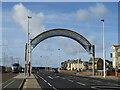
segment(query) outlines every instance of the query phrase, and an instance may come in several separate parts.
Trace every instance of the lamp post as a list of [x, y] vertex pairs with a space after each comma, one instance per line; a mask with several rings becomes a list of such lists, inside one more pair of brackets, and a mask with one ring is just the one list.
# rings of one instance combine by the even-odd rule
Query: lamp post
[[[42, 59], [42, 56], [39, 57]], [[42, 68], [42, 64], [41, 62], [41, 66]]]
[[60, 49], [58, 49], [59, 53], [59, 61], [60, 59]]
[[[31, 16], [28, 16], [28, 60], [27, 60], [27, 65], [29, 65], [27, 66], [27, 76], [28, 76], [28, 72], [30, 77], [30, 66], [31, 66], [31, 63], [30, 63], [30, 53], [31, 51], [30, 51], [31, 49], [30, 49], [30, 32], [29, 32], [29, 19], [33, 18]], [[28, 67], [29, 66], [29, 68]], [[29, 72], [28, 71], [29, 71]]]
[[106, 68], [105, 63], [105, 55], [106, 57], [105, 52], [105, 32], [104, 23], [104, 19], [101, 19], [101, 21], [103, 25], [103, 63], [104, 73], [103, 77], [105, 78], [106, 76], [106, 71], [105, 66]]

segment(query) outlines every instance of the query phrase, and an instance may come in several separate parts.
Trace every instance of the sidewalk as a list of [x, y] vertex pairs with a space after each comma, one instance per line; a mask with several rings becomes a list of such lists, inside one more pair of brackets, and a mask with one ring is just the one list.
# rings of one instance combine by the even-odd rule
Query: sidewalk
[[105, 78], [102, 76], [89, 76], [91, 77], [103, 79], [112, 80], [116, 81], [120, 80], [120, 78], [119, 77], [111, 76], [106, 76]]
[[106, 76], [105, 78], [102, 76], [95, 76], [97, 75], [93, 76], [89, 74], [87, 74], [80, 72], [74, 72], [66, 71], [62, 71], [62, 72], [75, 75], [79, 76], [83, 76], [87, 77], [96, 78], [107, 80], [119, 81], [120, 79], [119, 77], [111, 76]]
[[42, 89], [35, 78], [35, 77], [32, 73], [31, 76], [27, 78], [24, 74], [25, 73], [18, 73], [20, 74], [13, 78], [23, 79], [23, 82], [22, 82], [20, 87], [18, 88], [21, 88], [23, 90], [27, 90], [35, 88], [36, 89], [42, 90]]
[[22, 90], [37, 89], [42, 90], [42, 89], [35, 78], [35, 77], [32, 73], [31, 76], [25, 79], [25, 80]]
[[119, 77], [111, 76], [106, 76], [105, 78], [102, 76], [96, 75], [94, 76], [89, 74], [85, 74], [80, 72], [78, 73], [76, 73], [76, 75], [89, 77], [96, 78], [104, 79], [108, 80], [112, 80], [116, 81], [120, 80], [120, 78]]

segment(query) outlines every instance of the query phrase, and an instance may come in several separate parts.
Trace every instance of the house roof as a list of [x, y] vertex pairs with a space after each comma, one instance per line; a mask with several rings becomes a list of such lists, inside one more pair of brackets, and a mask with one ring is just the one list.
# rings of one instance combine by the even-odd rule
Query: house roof
[[115, 47], [120, 47], [120, 45], [112, 45]]
[[[96, 59], [95, 57], [95, 62], [97, 62], [99, 60], [103, 60], [101, 58], [97, 57]], [[92, 62], [93, 58], [90, 58], [89, 62]]]

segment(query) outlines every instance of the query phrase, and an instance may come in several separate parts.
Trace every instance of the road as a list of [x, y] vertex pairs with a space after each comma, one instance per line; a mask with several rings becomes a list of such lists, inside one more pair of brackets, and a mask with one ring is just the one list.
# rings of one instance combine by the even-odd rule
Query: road
[[2, 83], [3, 83], [8, 80], [16, 76], [17, 75], [19, 74], [17, 73], [7, 72], [9, 73], [2, 73]]
[[89, 77], [79, 76], [74, 75], [60, 72], [61, 73], [54, 73], [50, 71], [46, 71], [42, 70], [43, 71], [40, 71], [36, 73], [35, 72], [35, 76], [38, 82], [42, 88], [43, 90], [46, 89], [59, 90], [59, 89], [63, 90], [64, 89], [81, 89], [96, 90], [108, 90], [106, 89], [113, 90], [118, 90], [119, 87], [120, 89], [120, 85], [117, 84], [119, 83], [105, 81], [105, 80], [94, 79]]
[[22, 78], [16, 78], [15, 76], [19, 75], [17, 74], [19, 73], [15, 73], [9, 72], [11, 73], [3, 73], [2, 76], [2, 80], [3, 78], [2, 84], [0, 84], [1, 87], [2, 85], [2, 89], [4, 90], [9, 89], [14, 89], [19, 90], [19, 89], [21, 86], [24, 79]]

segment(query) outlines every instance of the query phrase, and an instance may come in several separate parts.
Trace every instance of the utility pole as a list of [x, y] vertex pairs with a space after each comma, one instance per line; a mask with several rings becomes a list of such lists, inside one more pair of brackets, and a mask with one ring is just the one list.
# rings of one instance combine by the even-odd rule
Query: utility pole
[[3, 58], [4, 61], [3, 65], [6, 66], [5, 63], [6, 65], [6, 56], [4, 55], [6, 55], [4, 51], [3, 56], [4, 60]]
[[28, 17], [28, 55], [27, 66], [28, 70], [27, 68], [27, 76], [29, 72], [29, 77], [30, 75], [30, 71], [31, 73], [30, 69], [31, 70], [30, 66], [31, 67], [30, 54], [31, 50], [30, 52], [31, 48], [30, 50], [30, 38], [29, 25], [29, 19], [33, 18], [29, 16]]
[[106, 60], [105, 55], [106, 57], [105, 50], [105, 29], [104, 24], [104, 20], [102, 19], [101, 21], [103, 25], [103, 63], [104, 75], [103, 77], [105, 78], [106, 76], [106, 71], [105, 60]]
[[79, 71], [79, 58], [78, 58], [77, 62], [78, 60], [77, 64], [78, 62], [78, 65], [77, 71]]
[[95, 74], [95, 45], [92, 46], [93, 51], [92, 56], [93, 54], [92, 66], [93, 69], [92, 70], [93, 74], [92, 72], [93, 77]]

